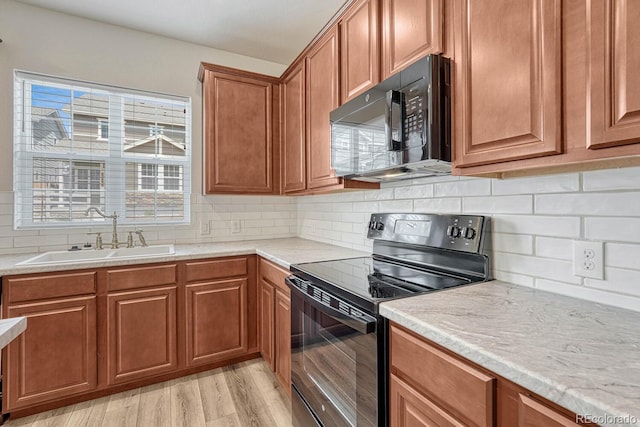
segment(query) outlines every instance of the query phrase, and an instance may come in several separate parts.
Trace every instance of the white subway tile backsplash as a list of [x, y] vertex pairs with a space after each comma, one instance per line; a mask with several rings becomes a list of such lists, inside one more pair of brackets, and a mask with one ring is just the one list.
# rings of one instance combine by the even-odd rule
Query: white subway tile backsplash
[[605, 280], [598, 280], [589, 278], [585, 279], [585, 286], [596, 289], [630, 295], [637, 297], [640, 297], [640, 270], [632, 270], [606, 267], [605, 270]]
[[493, 269], [493, 278], [499, 280], [519, 285], [521, 286], [532, 287], [534, 286], [534, 278], [527, 276]]
[[394, 188], [381, 188], [380, 190], [376, 190], [366, 191], [363, 192], [364, 196], [364, 200], [368, 201], [373, 200], [386, 200], [394, 198]]
[[630, 269], [640, 270], [640, 244], [629, 244], [607, 243], [604, 247], [604, 261], [606, 266]]
[[394, 195], [394, 199], [415, 199], [420, 198], [433, 197], [434, 191], [434, 187], [431, 185], [414, 185], [410, 186], [404, 187], [399, 187], [395, 188]]
[[535, 212], [538, 214], [547, 214], [556, 215], [560, 214], [594, 216], [640, 216], [640, 192], [611, 192], [609, 193], [587, 193], [552, 195], [537, 195], [535, 198]]
[[428, 199], [418, 199], [414, 200], [414, 212], [429, 213], [461, 213], [462, 209], [462, 202], [460, 198], [430, 198]]
[[614, 241], [636, 243], [640, 243], [640, 217], [633, 218], [585, 218], [585, 238], [593, 240]]
[[413, 212], [413, 200], [394, 200], [392, 201], [380, 201], [379, 204], [380, 212]]
[[527, 275], [536, 278], [544, 278], [552, 280], [558, 280], [567, 283], [580, 284], [583, 280], [573, 274], [573, 263], [569, 261], [525, 255], [506, 253], [494, 253], [494, 265], [497, 270]]
[[580, 237], [580, 217], [560, 216], [506, 215], [497, 215], [493, 217], [493, 231], [501, 233], [522, 234], [576, 238]]
[[540, 257], [562, 259], [572, 261], [573, 259], [573, 240], [569, 239], [563, 239], [544, 237], [538, 236], [535, 240], [535, 254]]
[[579, 190], [579, 174], [561, 174], [559, 175], [549, 175], [521, 178], [514, 178], [497, 180], [492, 180], [492, 195], [498, 195], [525, 194], [554, 193], [574, 192]]
[[640, 189], [640, 167], [632, 167], [628, 168], [612, 169], [584, 172], [583, 175], [583, 185], [584, 191], [620, 190], [627, 189]]
[[533, 213], [533, 198], [529, 195], [519, 195], [515, 196], [478, 197], [466, 197], [463, 199], [462, 208], [463, 213], [491, 215], [489, 214], [529, 214]]
[[492, 244], [494, 252], [495, 251], [529, 255], [533, 254], [533, 237], [529, 235], [508, 234], [498, 233], [492, 233]]
[[434, 195], [437, 197], [449, 197], [472, 196], [487, 196], [491, 194], [491, 180], [487, 179], [477, 178], [475, 179], [469, 179], [457, 181], [440, 183], [434, 184]]
[[640, 298], [603, 291], [582, 286], [577, 286], [549, 280], [537, 279], [535, 282], [535, 288], [545, 291], [560, 294], [604, 304], [617, 306], [623, 308], [640, 311]]

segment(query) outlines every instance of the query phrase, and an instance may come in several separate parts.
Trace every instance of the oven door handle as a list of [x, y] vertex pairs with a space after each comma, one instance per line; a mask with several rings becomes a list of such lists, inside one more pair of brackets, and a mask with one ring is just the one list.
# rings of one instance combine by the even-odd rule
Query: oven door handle
[[306, 302], [326, 315], [343, 324], [363, 334], [367, 334], [375, 332], [377, 322], [375, 319], [367, 320], [357, 317], [351, 316], [321, 302], [314, 299], [306, 294], [291, 282], [290, 278], [285, 278], [286, 281], [293, 291], [300, 293]]

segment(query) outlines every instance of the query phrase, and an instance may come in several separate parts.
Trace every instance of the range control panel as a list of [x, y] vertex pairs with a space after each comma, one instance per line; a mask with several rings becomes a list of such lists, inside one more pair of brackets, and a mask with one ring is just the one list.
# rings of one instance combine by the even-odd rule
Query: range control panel
[[482, 216], [470, 215], [446, 215], [411, 213], [407, 214], [393, 213], [372, 214], [368, 227], [367, 238], [430, 246], [468, 252], [480, 252], [484, 227], [488, 219]]

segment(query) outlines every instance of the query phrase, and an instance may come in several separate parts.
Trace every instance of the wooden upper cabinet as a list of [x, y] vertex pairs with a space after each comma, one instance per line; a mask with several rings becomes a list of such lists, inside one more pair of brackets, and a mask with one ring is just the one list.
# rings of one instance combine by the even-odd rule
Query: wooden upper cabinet
[[341, 102], [343, 103], [349, 100], [375, 85], [380, 81], [379, 40], [379, 20], [378, 13], [379, 7], [378, 0], [357, 0], [346, 12], [339, 23], [340, 35], [341, 75]]
[[339, 48], [337, 27], [333, 25], [313, 46], [306, 57], [306, 129], [307, 133], [306, 146], [306, 158], [307, 188], [311, 189], [340, 184], [341, 180], [335, 176], [335, 172], [331, 167], [331, 136], [329, 116], [331, 111], [339, 106]]
[[454, 123], [454, 164], [458, 167], [478, 165], [556, 154], [562, 151], [562, 54], [561, 0], [501, 0], [491, 1], [469, 0], [453, 0], [453, 12], [455, 39], [455, 62], [453, 119]]
[[443, 52], [443, 36], [444, 0], [382, 0], [382, 80], [394, 74], [403, 68], [428, 54]]
[[278, 80], [267, 76], [205, 64], [201, 72], [203, 84], [205, 173], [205, 193], [228, 193], [259, 194], [278, 193], [278, 187], [273, 179], [280, 174], [273, 172], [274, 140], [279, 139], [277, 121], [279, 108], [278, 104], [279, 92], [277, 88]]
[[299, 192], [306, 188], [305, 147], [305, 61], [300, 61], [283, 79], [281, 86], [282, 116], [282, 129], [281, 140], [282, 150], [281, 161], [283, 193]]
[[587, 3], [587, 35], [590, 41], [588, 52], [589, 60], [588, 101], [587, 105], [590, 110], [590, 123], [586, 123], [590, 131], [590, 137], [587, 141], [587, 148], [594, 149], [640, 142], [640, 80], [637, 75], [640, 68], [640, 25], [640, 2], [632, 0], [592, 0]]

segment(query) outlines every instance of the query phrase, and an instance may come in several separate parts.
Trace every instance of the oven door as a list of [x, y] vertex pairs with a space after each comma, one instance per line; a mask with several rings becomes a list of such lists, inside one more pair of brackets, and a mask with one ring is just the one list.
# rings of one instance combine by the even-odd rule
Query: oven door
[[378, 376], [378, 320], [330, 294], [292, 275], [288, 280], [291, 287], [291, 325], [293, 405], [293, 426], [309, 425], [307, 412], [311, 413], [317, 424], [328, 427], [353, 426], [375, 426], [379, 425], [378, 394], [379, 385]]

